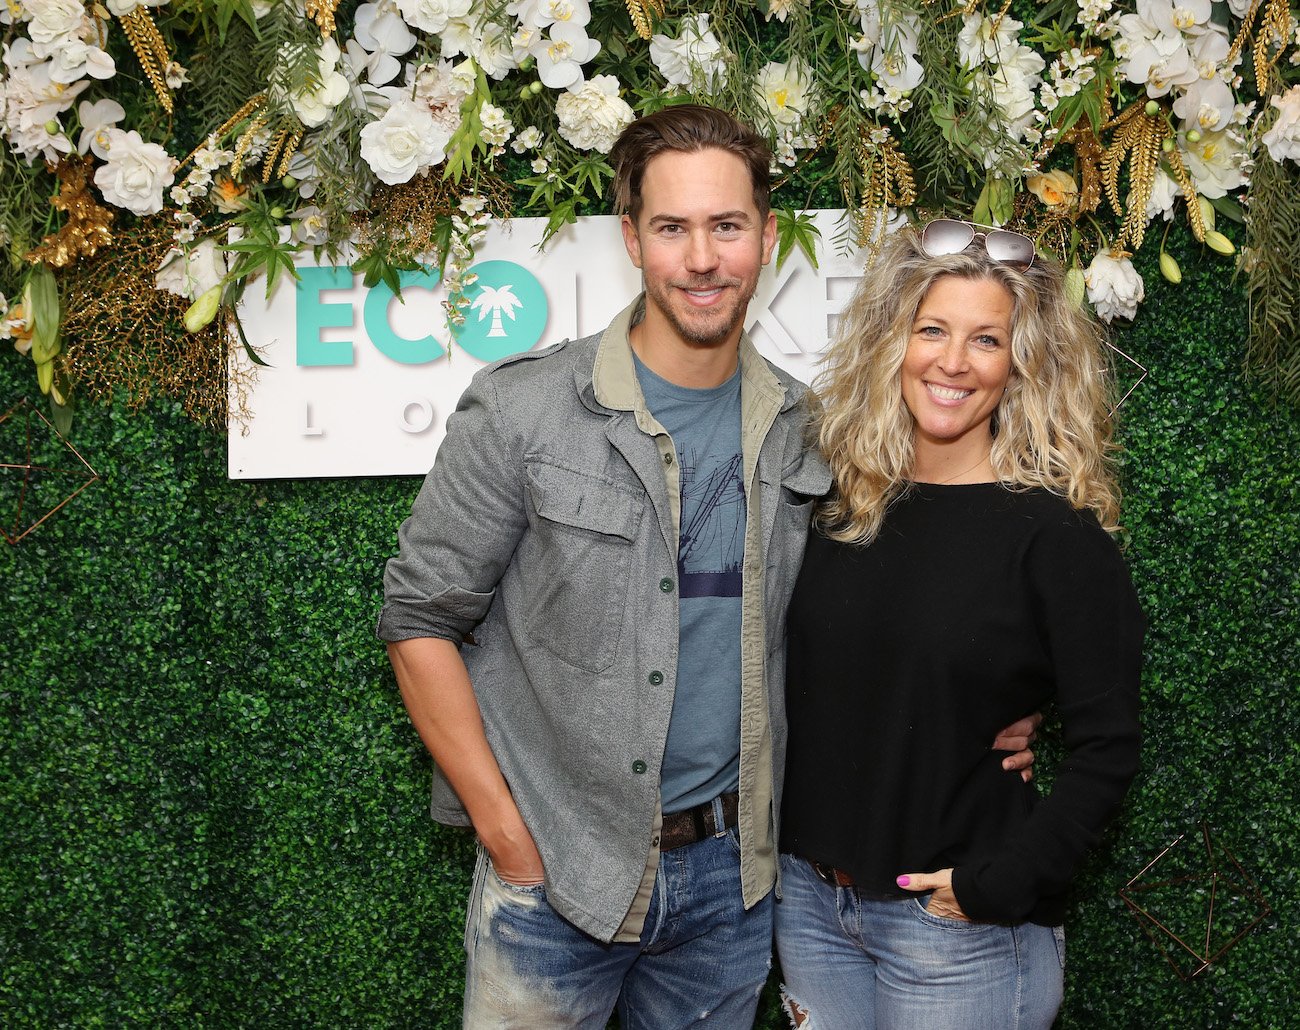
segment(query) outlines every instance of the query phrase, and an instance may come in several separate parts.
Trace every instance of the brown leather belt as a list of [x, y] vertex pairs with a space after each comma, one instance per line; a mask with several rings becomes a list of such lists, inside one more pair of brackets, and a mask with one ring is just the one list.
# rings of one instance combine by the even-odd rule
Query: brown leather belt
[[721, 825], [716, 824], [712, 801], [706, 802], [689, 809], [663, 815], [659, 845], [661, 851], [667, 851], [700, 841], [711, 835], [720, 834], [727, 828], [737, 825], [738, 813], [738, 793], [731, 792], [720, 796], [723, 818]]
[[817, 876], [829, 884], [840, 887], [852, 888], [856, 886], [852, 877], [846, 872], [835, 867], [812, 860], [808, 860]]

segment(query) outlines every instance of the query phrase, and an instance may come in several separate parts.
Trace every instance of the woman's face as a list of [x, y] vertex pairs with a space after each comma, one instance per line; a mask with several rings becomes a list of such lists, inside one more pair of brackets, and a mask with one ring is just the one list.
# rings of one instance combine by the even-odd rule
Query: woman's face
[[901, 373], [903, 399], [915, 420], [918, 447], [927, 444], [970, 444], [984, 447], [991, 438], [990, 421], [1011, 376], [1011, 337], [1014, 303], [1011, 293], [997, 281], [946, 276], [935, 281], [923, 298], [915, 317]]

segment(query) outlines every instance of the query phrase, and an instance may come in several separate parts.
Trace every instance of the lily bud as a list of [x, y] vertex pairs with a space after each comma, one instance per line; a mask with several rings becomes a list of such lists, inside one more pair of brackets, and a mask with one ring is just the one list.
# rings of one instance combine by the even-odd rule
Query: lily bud
[[1180, 283], [1182, 279], [1181, 269], [1175, 259], [1170, 255], [1162, 250], [1159, 255], [1159, 266], [1161, 273], [1167, 281], [1175, 285]]
[[1166, 138], [1162, 141], [1161, 146], [1162, 152], [1167, 153], [1171, 153], [1175, 148], [1175, 144], [1173, 140], [1169, 138]]
[[285, 209], [281, 206], [276, 205], [269, 209], [269, 214], [273, 219], [280, 220], [284, 218], [286, 213]]
[[298, 179], [292, 175], [286, 174], [281, 181], [282, 186], [286, 189], [293, 190], [298, 186]]
[[540, 80], [534, 80], [529, 86], [530, 93], [535, 96], [541, 93], [544, 87]]
[[1186, 138], [1189, 143], [1195, 144], [1199, 142], [1202, 137], [1199, 131], [1200, 130], [1192, 129], [1186, 133]]
[[1066, 271], [1064, 278], [1064, 288], [1067, 299], [1076, 307], [1082, 307], [1086, 289], [1085, 275], [1082, 269], [1076, 267], [1072, 267]]
[[1198, 195], [1197, 200], [1203, 222], [1208, 230], [1214, 230], [1216, 222], [1216, 212], [1214, 207], [1210, 201], [1203, 196]]
[[197, 298], [186, 311], [183, 317], [183, 323], [186, 331], [193, 333], [197, 332], [209, 324], [216, 315], [219, 308], [223, 287], [219, 284], [208, 290]]
[[55, 119], [50, 119], [43, 126], [46, 132], [50, 135], [55, 135], [59, 134], [61, 127], [59, 122]]
[[1218, 231], [1211, 230], [1206, 232], [1204, 241], [1210, 248], [1218, 253], [1226, 256], [1231, 255], [1236, 251], [1234, 245], [1228, 238]]
[[1145, 114], [1149, 117], [1154, 117], [1160, 112], [1160, 105], [1154, 100], [1149, 100], [1144, 107]]
[[37, 362], [36, 368], [38, 384], [42, 393], [49, 394], [53, 382], [54, 366], [52, 361]]

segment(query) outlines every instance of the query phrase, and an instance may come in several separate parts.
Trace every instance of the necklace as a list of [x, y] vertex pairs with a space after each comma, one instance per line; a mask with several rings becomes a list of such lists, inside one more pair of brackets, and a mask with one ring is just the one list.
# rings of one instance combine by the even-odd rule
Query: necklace
[[991, 453], [982, 456], [974, 463], [956, 473], [945, 478], [931, 481], [934, 485], [945, 485], [965, 475], [982, 464], [989, 461], [991, 457]]

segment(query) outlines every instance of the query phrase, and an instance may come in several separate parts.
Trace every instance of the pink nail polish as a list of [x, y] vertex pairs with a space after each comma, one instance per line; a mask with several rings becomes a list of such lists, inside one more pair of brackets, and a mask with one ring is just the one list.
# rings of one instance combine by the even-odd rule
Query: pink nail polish
[[910, 877], [906, 875], [902, 875], [897, 878], [897, 884], [901, 887], [907, 887], [910, 883]]

